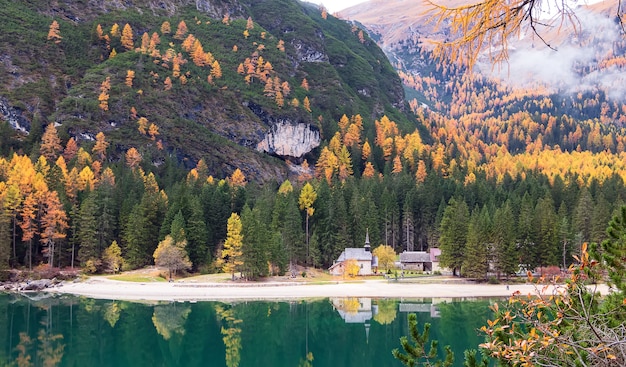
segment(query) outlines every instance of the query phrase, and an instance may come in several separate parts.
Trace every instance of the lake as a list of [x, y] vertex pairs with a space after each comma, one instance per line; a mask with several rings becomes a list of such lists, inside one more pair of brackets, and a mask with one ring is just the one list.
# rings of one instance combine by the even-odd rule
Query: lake
[[402, 366], [391, 355], [391, 350], [400, 347], [399, 338], [408, 334], [407, 315], [416, 312], [420, 327], [427, 322], [432, 324], [431, 337], [439, 340], [441, 348], [448, 343], [455, 353], [457, 366], [462, 366], [463, 351], [483, 341], [476, 331], [490, 315], [489, 300], [462, 301], [348, 298], [284, 302], [250, 301], [229, 303], [213, 302], [145, 302], [104, 301], [70, 296], [60, 296], [36, 300], [13, 294], [0, 294], [0, 365], [33, 366], [109, 366], [113, 367], [138, 366], [262, 366], [281, 367], [314, 366], [318, 367], [355, 366]]

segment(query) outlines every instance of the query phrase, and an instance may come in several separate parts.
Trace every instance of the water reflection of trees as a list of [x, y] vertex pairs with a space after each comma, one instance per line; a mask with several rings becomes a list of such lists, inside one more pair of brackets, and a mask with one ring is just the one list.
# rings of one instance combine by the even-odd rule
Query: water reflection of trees
[[181, 336], [185, 336], [185, 323], [191, 310], [190, 306], [176, 303], [171, 303], [166, 305], [159, 305], [154, 307], [152, 321], [157, 331], [165, 340], [169, 340], [175, 333]]
[[[19, 331], [19, 342], [11, 351], [15, 357], [13, 363], [8, 365], [14, 365], [20, 367], [40, 366], [51, 367], [59, 365], [64, 356], [65, 350], [64, 337], [62, 333], [58, 333], [53, 314], [56, 309], [55, 306], [64, 305], [65, 301], [57, 299], [46, 299], [34, 301], [27, 298], [18, 297], [13, 300], [13, 307], [11, 307], [10, 318], [11, 329], [13, 328], [14, 318], [24, 318], [26, 331]], [[34, 325], [39, 325], [33, 331], [31, 328], [31, 319], [39, 321]], [[31, 338], [34, 332], [37, 336], [36, 339]], [[9, 334], [9, 338], [13, 337]]]
[[113, 328], [114, 328], [120, 317], [121, 312], [121, 308], [118, 302], [111, 302], [104, 306], [104, 311], [103, 315], [104, 319], [108, 322], [112, 329]]
[[377, 301], [378, 310], [376, 314], [374, 315], [373, 319], [377, 322], [382, 325], [387, 325], [392, 323], [396, 319], [397, 313], [397, 301], [392, 299], [381, 299]]
[[233, 308], [227, 308], [221, 305], [216, 305], [215, 309], [218, 317], [219, 317], [223, 324], [221, 328], [221, 333], [223, 336], [223, 340], [226, 350], [225, 360], [227, 367], [238, 367], [241, 359], [241, 329], [237, 326], [244, 321], [235, 317], [235, 313]]

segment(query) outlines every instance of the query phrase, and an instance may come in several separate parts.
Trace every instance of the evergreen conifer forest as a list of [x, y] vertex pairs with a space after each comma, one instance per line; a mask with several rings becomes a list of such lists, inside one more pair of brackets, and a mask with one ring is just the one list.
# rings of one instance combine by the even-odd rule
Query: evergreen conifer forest
[[[356, 23], [345, 22], [314, 7], [285, 0], [273, 2], [222, 2], [208, 10], [183, 2], [172, 9], [153, 9], [142, 1], [117, 9], [86, 8], [80, 3], [62, 2], [53, 8], [35, 0], [2, 3], [5, 60], [2, 65], [0, 140], [0, 232], [0, 264], [1, 268], [81, 267], [90, 273], [132, 269], [160, 262], [198, 273], [237, 268], [250, 279], [286, 273], [291, 263], [328, 268], [345, 247], [362, 247], [367, 230], [373, 248], [387, 244], [397, 252], [441, 247], [443, 265], [464, 276], [486, 280], [491, 262], [498, 277], [508, 277], [523, 268], [568, 267], [585, 244], [607, 240], [606, 226], [626, 198], [624, 160], [624, 104], [601, 91], [594, 94], [518, 94], [468, 73], [465, 68], [440, 62], [416, 44], [403, 46], [406, 52], [420, 55], [425, 69], [419, 78], [402, 72], [400, 78], [377, 45]], [[312, 126], [321, 136], [321, 145], [299, 157], [271, 155], [253, 149], [270, 122], [283, 119]], [[401, 78], [410, 89], [404, 104]], [[442, 77], [449, 77], [455, 83], [441, 84]], [[178, 263], [168, 257], [180, 254]]]

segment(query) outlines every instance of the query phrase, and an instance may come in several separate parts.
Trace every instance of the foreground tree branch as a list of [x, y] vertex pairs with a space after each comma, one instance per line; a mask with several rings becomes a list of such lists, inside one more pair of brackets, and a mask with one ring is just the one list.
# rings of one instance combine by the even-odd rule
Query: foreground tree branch
[[[550, 1], [544, 0], [513, 0], [508, 2], [500, 0], [485, 0], [474, 4], [452, 7], [438, 4], [432, 0], [427, 0], [431, 7], [429, 20], [439, 28], [450, 26], [450, 38], [436, 44], [435, 55], [465, 65], [470, 68], [474, 66], [481, 54], [486, 53], [492, 63], [500, 63], [508, 60], [509, 40], [513, 37], [521, 37], [527, 30], [549, 47], [554, 49], [542, 35], [544, 31], [554, 27], [562, 28], [565, 24], [573, 26], [575, 33], [579, 31], [580, 25], [574, 12], [565, 1], [559, 0]], [[553, 11], [558, 15], [545, 24], [542, 20], [548, 8], [553, 6], [557, 9]]]

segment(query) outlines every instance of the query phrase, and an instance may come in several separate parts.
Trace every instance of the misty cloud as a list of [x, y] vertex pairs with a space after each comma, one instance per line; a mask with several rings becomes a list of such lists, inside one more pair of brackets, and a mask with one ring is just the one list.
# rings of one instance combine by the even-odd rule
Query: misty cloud
[[[579, 8], [576, 12], [579, 23], [579, 34], [575, 33], [571, 25], [563, 27], [560, 32], [549, 30], [542, 34], [556, 50], [551, 49], [537, 38], [524, 37], [517, 41], [510, 41], [515, 48], [509, 51], [510, 57], [509, 64], [499, 69], [484, 64], [480, 66], [482, 71], [503, 80], [507, 84], [516, 87], [534, 87], [541, 85], [553, 90], [572, 92], [599, 89], [605, 90], [611, 98], [620, 98], [626, 94], [626, 74], [618, 67], [599, 69], [599, 63], [612, 53], [616, 42], [623, 41], [619, 26], [615, 22], [613, 16], [598, 14]], [[582, 66], [586, 67], [584, 72]]]

